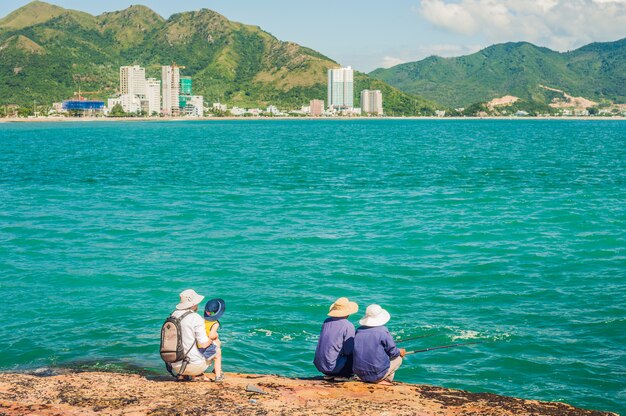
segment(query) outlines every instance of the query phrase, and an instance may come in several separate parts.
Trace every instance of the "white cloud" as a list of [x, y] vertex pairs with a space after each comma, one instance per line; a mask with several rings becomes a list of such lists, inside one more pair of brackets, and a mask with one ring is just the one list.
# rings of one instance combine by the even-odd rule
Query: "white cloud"
[[407, 62], [404, 59], [390, 56], [385, 56], [383, 59], [382, 63], [380, 66], [383, 68], [388, 68]]
[[388, 68], [407, 62], [417, 61], [433, 55], [444, 57], [448, 57], [465, 55], [473, 53], [485, 46], [476, 44], [470, 45], [440, 44], [436, 44], [432, 45], [423, 45], [416, 48], [408, 50], [394, 50], [394, 56], [385, 56], [377, 67]]
[[529, 41], [561, 50], [571, 49], [593, 41], [602, 41], [615, 40], [626, 37], [626, 0], [447, 0], [421, 0], [420, 13], [432, 24], [448, 31], [468, 36], [483, 35], [488, 42], [497, 42], [523, 40]]

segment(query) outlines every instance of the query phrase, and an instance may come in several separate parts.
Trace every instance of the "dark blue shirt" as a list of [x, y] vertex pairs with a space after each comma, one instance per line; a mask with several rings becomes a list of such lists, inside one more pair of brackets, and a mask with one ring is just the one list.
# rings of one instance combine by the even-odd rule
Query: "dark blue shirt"
[[328, 318], [323, 323], [317, 347], [315, 354], [314, 363], [317, 369], [324, 374], [334, 374], [338, 373], [342, 370], [348, 359], [353, 353], [355, 329], [353, 324], [345, 318]]
[[362, 380], [368, 382], [375, 382], [381, 380], [386, 374], [390, 367], [390, 360], [400, 355], [400, 351], [388, 330], [385, 326], [375, 327], [368, 327], [360, 326], [356, 333], [354, 343], [354, 360], [353, 371]]

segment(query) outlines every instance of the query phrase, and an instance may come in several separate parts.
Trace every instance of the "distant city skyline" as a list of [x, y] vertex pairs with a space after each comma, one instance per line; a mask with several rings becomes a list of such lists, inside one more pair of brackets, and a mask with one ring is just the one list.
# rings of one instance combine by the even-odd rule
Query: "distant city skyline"
[[[346, 66], [350, 65], [359, 71], [368, 72], [379, 67], [388, 67], [404, 62], [416, 61], [431, 55], [456, 56], [468, 54], [495, 43], [511, 41], [526, 41], [561, 51], [570, 50], [595, 41], [612, 41], [626, 37], [626, 0], [395, 0], [384, 5], [373, 0], [366, 1], [346, 0], [339, 2], [320, 0], [316, 2], [298, 2], [279, 0], [262, 3], [252, 0], [179, 0], [175, 2], [160, 0], [111, 0], [107, 2], [88, 2], [76, 0], [48, 0], [52, 4], [96, 14], [123, 9], [133, 4], [144, 4], [166, 18], [175, 13], [206, 8], [212, 9], [232, 20], [259, 26], [282, 40], [295, 42], [314, 49]], [[31, 1], [28, 0], [0, 1], [0, 16], [4, 16]], [[377, 30], [363, 30], [364, 26]]]

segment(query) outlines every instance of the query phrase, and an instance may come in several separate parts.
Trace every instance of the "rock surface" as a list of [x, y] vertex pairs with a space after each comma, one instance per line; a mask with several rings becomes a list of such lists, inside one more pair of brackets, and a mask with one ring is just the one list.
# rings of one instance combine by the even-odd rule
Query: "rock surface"
[[[590, 416], [613, 415], [612, 413], [578, 409], [563, 403], [550, 403], [519, 399], [484, 393], [473, 393], [424, 385], [398, 384], [394, 386], [378, 386], [357, 382], [331, 383], [315, 379], [290, 379], [276, 376], [233, 374], [227, 374], [224, 384], [208, 382], [176, 382], [171, 379], [148, 379], [140, 375], [89, 372], [85, 373], [71, 373], [46, 377], [22, 374], [0, 374], [0, 415], [85, 415], [96, 414], [119, 415], [297, 415], [441, 415], [473, 415], [490, 416], [527, 415]], [[246, 390], [249, 384], [268, 394], [258, 394]]]

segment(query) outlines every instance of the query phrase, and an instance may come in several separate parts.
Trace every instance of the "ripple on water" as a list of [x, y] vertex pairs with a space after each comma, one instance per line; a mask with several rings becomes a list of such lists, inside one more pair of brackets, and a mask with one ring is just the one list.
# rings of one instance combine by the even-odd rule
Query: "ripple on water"
[[0, 348], [7, 359], [0, 363], [2, 369], [42, 368], [80, 362], [93, 368], [121, 368], [129, 362], [162, 372], [157, 352], [159, 327], [182, 289], [193, 287], [204, 295], [224, 297], [229, 307], [222, 321], [226, 369], [299, 375], [315, 375], [311, 362], [320, 325], [332, 300], [345, 295], [359, 302], [362, 312], [369, 303], [381, 303], [393, 315], [388, 327], [397, 338], [430, 333], [434, 336], [403, 344], [411, 350], [458, 342], [488, 341], [483, 344], [410, 356], [397, 376], [403, 381], [420, 382], [548, 400], [562, 400], [584, 407], [626, 412], [624, 392], [626, 328], [626, 169], [625, 122], [462, 121], [229, 122], [206, 123], [155, 123], [25, 124], [0, 126], [0, 286], [2, 293]]

